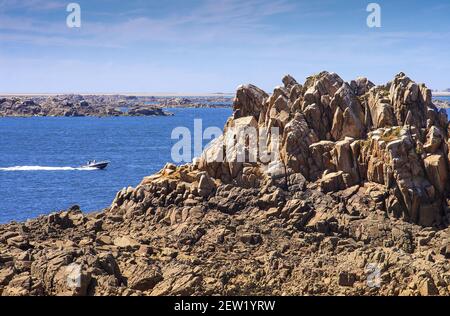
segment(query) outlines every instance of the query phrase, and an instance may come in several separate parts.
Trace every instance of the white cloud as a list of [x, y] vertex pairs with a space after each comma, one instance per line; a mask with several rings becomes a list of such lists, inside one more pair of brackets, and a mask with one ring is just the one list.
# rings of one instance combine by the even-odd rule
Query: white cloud
[[[1, 56], [0, 69], [10, 74], [0, 79], [0, 89], [6, 88], [22, 90], [60, 90], [72, 88], [76, 90], [142, 90], [149, 91], [173, 89], [177, 90], [198, 88], [202, 92], [231, 89], [243, 82], [254, 82], [268, 89], [276, 85], [276, 79], [286, 72], [292, 72], [300, 77], [325, 69], [341, 73], [347, 80], [363, 74], [380, 83], [392, 79], [392, 75], [401, 70], [420, 69], [422, 73], [450, 71], [446, 53], [450, 48], [448, 32], [416, 31], [413, 27], [404, 32], [392, 32], [385, 29], [375, 32], [365, 30], [343, 33], [330, 29], [310, 33], [298, 31], [298, 26], [311, 20], [325, 27], [339, 22], [323, 20], [335, 13], [323, 9], [322, 5], [310, 2], [281, 0], [208, 0], [183, 12], [177, 10], [156, 16], [129, 6], [119, 13], [110, 11], [82, 13], [83, 22], [81, 29], [68, 29], [65, 23], [65, 9], [61, 10], [61, 21], [45, 19], [46, 14], [29, 14], [22, 16], [13, 16], [0, 8], [0, 51], [3, 43], [18, 43], [27, 48], [22, 56], [29, 56], [34, 51], [40, 51], [42, 57], [28, 60], [5, 54]], [[283, 14], [299, 21], [295, 30], [284, 24]], [[24, 1], [8, 1], [8, 10], [20, 7]], [[27, 10], [40, 7], [41, 0], [32, 0]], [[74, 53], [69, 56], [77, 61], [67, 60], [68, 56], [62, 55], [73, 48]], [[136, 51], [139, 61], [128, 55], [131, 50]], [[434, 77], [430, 76], [422, 81], [431, 81]], [[78, 49], [85, 54], [76, 55]], [[114, 53], [109, 55], [109, 49], [114, 49]], [[315, 29], [313, 23], [308, 29]]]
[[[81, 45], [85, 44], [103, 46], [119, 45], [139, 41], [152, 41], [171, 42], [180, 41], [185, 42], [194, 41], [194, 42], [215, 40], [219, 37], [226, 37], [230, 39], [235, 39], [251, 37], [254, 32], [267, 30], [271, 27], [263, 22], [264, 18], [271, 16], [288, 12], [293, 9], [293, 5], [285, 0], [249, 0], [245, 1], [231, 0], [210, 0], [204, 2], [201, 6], [195, 7], [186, 12], [181, 13], [177, 12], [160, 17], [153, 17], [142, 15], [137, 16], [135, 11], [132, 18], [122, 17], [119, 21], [116, 17], [107, 22], [91, 21], [83, 18], [87, 15], [82, 15], [83, 21], [82, 28], [75, 33], [66, 28], [63, 17], [60, 21], [49, 21], [42, 19], [37, 15], [30, 17], [16, 16], [0, 15], [0, 31], [6, 31], [20, 34], [16, 38], [22, 42], [28, 35], [31, 43], [41, 42], [48, 46], [53, 40], [57, 46], [64, 41], [61, 37]], [[8, 1], [7, 9], [18, 8], [25, 5], [18, 1]], [[30, 8], [40, 8], [41, 3], [46, 1], [33, 0], [25, 7]], [[4, 40], [13, 41], [15, 36], [3, 36]], [[53, 8], [57, 5], [49, 2], [47, 8]], [[41, 36], [48, 36], [49, 40], [42, 40]], [[40, 39], [32, 40], [33, 35]], [[60, 14], [64, 17], [65, 11]]]
[[42, 0], [0, 0], [0, 12], [8, 12], [12, 10], [18, 10], [41, 11], [45, 11], [63, 8], [68, 4], [62, 1]]

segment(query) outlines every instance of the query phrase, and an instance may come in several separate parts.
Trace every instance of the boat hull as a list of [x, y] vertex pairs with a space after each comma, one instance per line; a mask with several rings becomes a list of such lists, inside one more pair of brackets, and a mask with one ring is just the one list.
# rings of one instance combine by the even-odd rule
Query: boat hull
[[93, 168], [101, 170], [105, 169], [108, 166], [109, 162], [102, 162], [100, 163], [99, 163], [87, 165], [82, 166], [82, 168]]
[[89, 167], [99, 169], [101, 170], [105, 169], [108, 165], [108, 163], [103, 163], [99, 164], [92, 166]]

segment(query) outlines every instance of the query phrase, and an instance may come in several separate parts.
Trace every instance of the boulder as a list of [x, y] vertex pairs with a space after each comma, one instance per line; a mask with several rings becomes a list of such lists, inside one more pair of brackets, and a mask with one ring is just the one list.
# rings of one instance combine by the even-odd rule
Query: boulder
[[391, 104], [393, 108], [396, 119], [399, 125], [409, 125], [421, 128], [426, 127], [427, 117], [427, 108], [430, 103], [431, 105], [431, 91], [425, 87], [418, 88], [420, 87], [403, 73], [398, 73], [391, 84], [389, 94]]
[[359, 77], [355, 80], [351, 81], [350, 85], [353, 91], [357, 96], [361, 96], [367, 93], [371, 88], [375, 86], [375, 84], [373, 83], [365, 77]]
[[15, 274], [15, 272], [13, 268], [11, 267], [5, 267], [0, 270], [0, 286], [4, 286], [8, 285], [10, 281], [11, 281]]
[[245, 233], [240, 236], [240, 238], [241, 242], [251, 245], [257, 245], [261, 243], [262, 242], [262, 238], [260, 234], [252, 233]]
[[72, 265], [64, 266], [60, 267], [55, 274], [53, 280], [53, 284], [54, 290], [56, 295], [61, 296], [86, 296], [88, 293], [88, 288], [92, 279], [91, 273], [83, 269], [83, 267], [76, 264], [70, 264]]
[[434, 282], [431, 278], [427, 277], [427, 278], [422, 279], [418, 285], [419, 292], [421, 296], [434, 296], [439, 295], [439, 292]]
[[214, 182], [209, 175], [205, 173], [206, 174], [202, 174], [200, 177], [198, 188], [198, 194], [203, 197], [206, 197], [210, 195], [215, 189], [215, 187], [216, 187]]
[[139, 246], [139, 243], [135, 240], [132, 238], [128, 236], [122, 236], [114, 239], [114, 245], [120, 248], [134, 248]]
[[439, 193], [443, 194], [448, 184], [448, 173], [446, 160], [443, 154], [438, 155], [431, 155], [424, 159], [424, 164], [427, 176], [431, 183], [437, 190]]
[[344, 173], [350, 175], [343, 178], [344, 179], [345, 187], [349, 187], [354, 185], [360, 181], [359, 177], [358, 170], [355, 159], [353, 158], [353, 154], [352, 150], [351, 145], [354, 140], [351, 138], [346, 138], [345, 140], [341, 141], [335, 143], [335, 147], [331, 152], [332, 162], [334, 165], [336, 170], [342, 171]]
[[298, 84], [296, 80], [290, 75], [286, 75], [282, 80], [283, 83], [285, 87], [286, 88], [288, 89], [293, 87], [294, 85]]
[[329, 173], [323, 176], [318, 182], [320, 187], [322, 191], [326, 193], [331, 192], [335, 192], [346, 189], [345, 181], [344, 179], [345, 175], [343, 171], [339, 171], [337, 172]]
[[369, 97], [367, 106], [370, 114], [370, 122], [374, 129], [396, 126], [397, 122], [396, 118], [394, 115], [393, 108], [390, 103], [390, 100], [386, 98], [386, 91], [381, 89], [380, 90], [372, 89], [369, 93]]
[[269, 97], [264, 91], [253, 85], [245, 85], [239, 86], [236, 95], [233, 107], [234, 111], [234, 118], [238, 118], [248, 116], [253, 116], [257, 119], [259, 118], [259, 114], [263, 111], [263, 104], [265, 99]]
[[10, 246], [15, 247], [20, 249], [25, 250], [29, 249], [31, 247], [27, 238], [23, 236], [18, 236], [14, 237], [7, 239], [7, 244]]
[[443, 144], [444, 139], [444, 135], [440, 128], [436, 127], [437, 126], [432, 126], [429, 130], [427, 136], [427, 140], [423, 147], [424, 150], [428, 153], [434, 154], [435, 153], [440, 149], [442, 144]]
[[126, 270], [124, 273], [125, 276], [129, 276], [128, 279], [128, 285], [131, 289], [141, 291], [149, 291], [153, 289], [159, 282], [163, 280], [162, 275], [158, 269], [148, 266], [140, 265], [130, 267], [130, 270]]
[[2, 296], [26, 296], [30, 295], [30, 292], [32, 288], [32, 281], [31, 277], [28, 272], [26, 272], [15, 276], [14, 277], [5, 288], [2, 294]]
[[446, 259], [450, 259], [450, 239], [446, 241], [446, 245], [444, 245], [443, 250], [443, 254]]
[[331, 130], [331, 134], [334, 140], [341, 140], [342, 136], [343, 136], [342, 133], [344, 121], [344, 116], [343, 112], [340, 107], [338, 107], [335, 112], [333, 119], [332, 127]]

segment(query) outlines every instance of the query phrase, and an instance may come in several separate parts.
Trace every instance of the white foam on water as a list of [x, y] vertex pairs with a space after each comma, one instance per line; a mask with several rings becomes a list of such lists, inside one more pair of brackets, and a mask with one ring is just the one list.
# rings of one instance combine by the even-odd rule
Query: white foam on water
[[0, 168], [0, 171], [90, 171], [97, 170], [96, 168], [80, 167], [76, 168], [70, 167], [56, 167], [36, 166], [16, 166], [14, 167]]

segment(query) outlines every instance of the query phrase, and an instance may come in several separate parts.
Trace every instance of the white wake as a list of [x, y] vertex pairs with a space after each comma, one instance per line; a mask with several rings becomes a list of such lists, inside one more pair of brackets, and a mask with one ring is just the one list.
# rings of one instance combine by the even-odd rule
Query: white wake
[[16, 166], [14, 167], [0, 168], [0, 171], [90, 171], [97, 170], [96, 168], [80, 167], [76, 168], [72, 167], [56, 167], [36, 166]]

